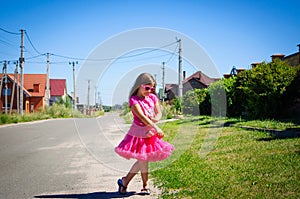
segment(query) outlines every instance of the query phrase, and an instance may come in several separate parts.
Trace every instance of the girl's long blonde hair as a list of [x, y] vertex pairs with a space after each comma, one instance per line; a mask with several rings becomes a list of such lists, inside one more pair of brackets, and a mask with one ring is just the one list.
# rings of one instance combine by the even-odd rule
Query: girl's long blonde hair
[[[139, 88], [142, 84], [147, 85], [147, 84], [151, 84], [155, 86], [156, 84], [155, 80], [151, 74], [147, 73], [143, 73], [139, 75], [136, 80], [133, 86], [130, 91], [129, 98], [129, 100], [132, 96], [137, 94]], [[154, 94], [156, 94], [155, 92], [154, 90]]]

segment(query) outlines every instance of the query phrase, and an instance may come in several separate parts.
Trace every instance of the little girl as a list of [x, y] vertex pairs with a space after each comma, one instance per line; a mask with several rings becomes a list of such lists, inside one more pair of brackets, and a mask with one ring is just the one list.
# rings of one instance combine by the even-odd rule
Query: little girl
[[155, 93], [155, 80], [149, 73], [143, 73], [138, 76], [130, 92], [129, 99], [129, 107], [130, 107], [134, 117], [131, 127], [119, 145], [115, 148], [115, 152], [121, 156], [127, 159], [133, 158], [137, 160], [133, 165], [127, 175], [118, 180], [119, 192], [121, 194], [126, 194], [126, 190], [129, 183], [140, 170], [143, 183], [143, 186], [141, 192], [144, 194], [150, 194], [150, 191], [148, 187], [148, 162], [160, 161], [169, 157], [174, 149], [174, 146], [160, 139], [164, 136], [164, 132], [155, 124], [161, 117], [161, 112], [158, 99]]

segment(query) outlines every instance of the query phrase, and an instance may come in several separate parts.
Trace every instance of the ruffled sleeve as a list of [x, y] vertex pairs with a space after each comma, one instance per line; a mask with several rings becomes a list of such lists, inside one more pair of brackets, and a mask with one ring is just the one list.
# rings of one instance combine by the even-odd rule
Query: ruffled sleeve
[[132, 96], [129, 100], [129, 107], [130, 107], [138, 103], [138, 96]]

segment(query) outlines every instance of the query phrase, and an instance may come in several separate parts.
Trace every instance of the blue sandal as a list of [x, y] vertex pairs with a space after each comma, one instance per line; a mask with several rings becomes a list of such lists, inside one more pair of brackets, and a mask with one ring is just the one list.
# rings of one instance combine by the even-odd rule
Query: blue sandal
[[120, 193], [118, 194], [125, 195], [126, 193], [126, 189], [128, 188], [124, 186], [123, 183], [122, 179], [118, 179], [117, 183], [119, 187], [118, 191]]
[[144, 195], [150, 195], [150, 193], [151, 193], [149, 188], [145, 188], [141, 189], [141, 194]]

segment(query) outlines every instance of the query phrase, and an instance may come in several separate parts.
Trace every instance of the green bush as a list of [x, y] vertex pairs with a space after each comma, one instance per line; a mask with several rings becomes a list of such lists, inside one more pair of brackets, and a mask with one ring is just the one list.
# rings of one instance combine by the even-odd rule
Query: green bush
[[95, 117], [103, 116], [104, 114], [104, 110], [97, 110], [99, 111], [95, 111], [92, 116]]
[[5, 114], [1, 114], [0, 116], [0, 120], [1, 124], [4, 124], [8, 123], [9, 120], [9, 116]]
[[175, 96], [173, 100], [172, 99], [173, 106], [172, 106], [177, 113], [181, 113], [182, 109], [181, 105], [182, 107], [182, 100]]
[[273, 61], [275, 62], [267, 63], [263, 62], [253, 69], [241, 72], [237, 77], [235, 88], [236, 90], [237, 100], [232, 103], [241, 104], [242, 111], [240, 112], [244, 112], [245, 116], [252, 118], [256, 118], [260, 119], [265, 118], [276, 118], [280, 117], [279, 113], [283, 105], [283, 98], [284, 94], [293, 81], [297, 75], [297, 68], [289, 66], [286, 62], [278, 60]]
[[176, 114], [176, 112], [174, 108], [172, 108], [172, 106], [165, 102], [164, 103], [163, 102], [161, 106], [162, 114], [162, 119], [170, 119], [174, 118], [174, 117]]
[[192, 89], [194, 90], [187, 91], [184, 95], [182, 99], [182, 110], [183, 114], [200, 115], [200, 104], [204, 102], [208, 94], [208, 89]]
[[124, 118], [125, 123], [129, 124], [132, 123], [133, 119], [133, 116], [131, 112], [129, 112], [124, 115], [122, 115], [123, 120]]

